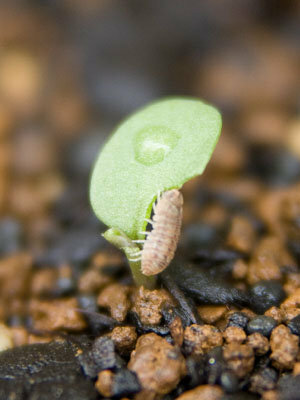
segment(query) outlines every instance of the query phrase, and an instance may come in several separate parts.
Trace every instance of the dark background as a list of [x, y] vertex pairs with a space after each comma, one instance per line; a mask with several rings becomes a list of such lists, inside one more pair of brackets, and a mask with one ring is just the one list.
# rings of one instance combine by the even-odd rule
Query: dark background
[[[94, 233], [103, 230], [92, 214], [88, 201], [88, 189], [90, 169], [104, 139], [124, 116], [152, 100], [165, 95], [189, 95], [199, 97], [218, 106], [224, 117], [224, 132], [206, 176], [214, 176], [214, 165], [222, 169], [219, 179], [224, 185], [238, 174], [257, 174], [255, 156], [265, 159], [264, 146], [270, 146], [278, 151], [294, 153], [292, 179], [297, 175], [300, 142], [299, 113], [299, 29], [300, 3], [296, 0], [269, 1], [253, 0], [184, 0], [116, 1], [100, 0], [15, 0], [5, 1], [0, 2], [0, 255], [6, 255], [27, 245], [39, 252], [63, 231], [89, 231], [88, 240], [93, 241]], [[254, 146], [254, 158], [252, 168], [245, 166], [245, 151], [249, 152]], [[280, 184], [290, 181], [284, 177], [271, 183]], [[272, 160], [271, 170], [276, 166], [278, 159]], [[267, 176], [263, 183], [270, 183]]]

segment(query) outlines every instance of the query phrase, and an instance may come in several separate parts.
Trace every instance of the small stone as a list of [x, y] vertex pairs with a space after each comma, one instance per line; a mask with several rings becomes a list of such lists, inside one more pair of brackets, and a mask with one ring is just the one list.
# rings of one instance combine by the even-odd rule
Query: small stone
[[251, 251], [254, 244], [255, 238], [255, 231], [252, 224], [250, 223], [249, 219], [242, 216], [235, 216], [232, 221], [231, 224], [227, 239], [227, 245], [243, 253], [249, 254]]
[[248, 322], [247, 329], [247, 333], [249, 334], [256, 333], [260, 333], [263, 335], [268, 337], [271, 333], [272, 331], [277, 325], [276, 321], [271, 317], [270, 317], [263, 315], [259, 315]]
[[300, 376], [294, 376], [291, 374], [282, 374], [279, 380], [278, 381], [277, 389], [279, 393], [278, 399], [282, 400], [297, 400], [299, 399], [300, 387]]
[[264, 314], [265, 315], [269, 317], [271, 317], [279, 324], [283, 321], [284, 317], [284, 313], [283, 312], [280, 308], [273, 306], [267, 310]]
[[279, 395], [277, 391], [275, 390], [269, 390], [262, 393], [262, 400], [279, 400]]
[[122, 258], [118, 254], [101, 251], [94, 256], [91, 262], [91, 264], [80, 277], [78, 283], [78, 287], [81, 293], [97, 293], [101, 289], [109, 284], [111, 284], [113, 281], [112, 277], [104, 273], [105, 268], [110, 265], [120, 265], [122, 262]]
[[118, 358], [116, 353], [113, 341], [107, 337], [103, 336], [96, 339], [93, 344], [91, 349], [84, 352], [78, 355], [78, 359], [82, 368], [87, 376], [91, 378], [95, 378], [100, 371], [104, 370], [111, 369], [117, 366], [118, 362]]
[[266, 391], [274, 389], [276, 387], [276, 383], [278, 378], [278, 373], [272, 368], [261, 368], [260, 370], [252, 374], [250, 378], [250, 391], [261, 394]]
[[112, 388], [114, 377], [114, 373], [109, 370], [104, 370], [98, 373], [98, 375], [97, 382], [96, 380], [95, 386], [97, 390], [102, 396], [107, 397], [111, 397], [113, 394]]
[[270, 358], [273, 360], [272, 363], [276, 368], [280, 369], [292, 369], [295, 362], [298, 351], [298, 344], [299, 340], [297, 336], [292, 334], [286, 326], [282, 324], [273, 329], [270, 340], [270, 344], [272, 352]]
[[162, 289], [152, 290], [145, 289], [142, 285], [138, 290], [135, 297], [133, 302], [134, 306], [133, 306], [132, 310], [137, 313], [142, 323], [146, 325], [156, 325], [160, 323], [162, 318], [162, 308], [167, 304], [174, 305], [174, 302], [166, 290]]
[[174, 341], [174, 344], [180, 347], [182, 346], [184, 335], [184, 331], [182, 321], [180, 317], [179, 316], [175, 316], [175, 317], [169, 325], [170, 333]]
[[293, 334], [300, 336], [300, 315], [297, 315], [297, 316], [290, 320], [288, 324], [287, 325], [289, 329], [290, 329]]
[[14, 347], [20, 346], [24, 345], [28, 343], [28, 333], [26, 329], [22, 326], [14, 326], [9, 329], [11, 329]]
[[[56, 339], [54, 336], [46, 335], [41, 335], [29, 334], [28, 337], [28, 344], [45, 343], [49, 343], [55, 340]], [[57, 337], [58, 341], [62, 339]]]
[[31, 313], [32, 313], [34, 329], [38, 331], [51, 331], [56, 330], [81, 331], [87, 327], [86, 321], [80, 312], [78, 312], [78, 301], [74, 298], [68, 298], [66, 299], [57, 299], [49, 301], [35, 300], [31, 300], [29, 305]]
[[226, 393], [233, 393], [238, 391], [239, 389], [239, 381], [235, 374], [231, 371], [225, 371], [221, 374], [220, 379], [220, 383], [222, 387]]
[[282, 302], [286, 296], [281, 283], [275, 280], [270, 280], [266, 281], [262, 281], [258, 282], [250, 288], [250, 294], [252, 298], [252, 306], [254, 310], [258, 313], [262, 314], [272, 306], [279, 306]]
[[110, 335], [110, 337], [114, 343], [117, 350], [121, 353], [127, 353], [131, 351], [134, 347], [137, 339], [137, 335], [135, 327], [129, 326], [123, 326], [121, 327], [115, 327], [112, 331]]
[[225, 316], [228, 310], [226, 306], [220, 305], [222, 306], [216, 305], [203, 305], [197, 307], [197, 310], [200, 316], [201, 320], [207, 324], [212, 324], [214, 323]]
[[184, 347], [187, 354], [203, 355], [208, 351], [217, 346], [221, 346], [223, 342], [222, 333], [215, 327], [211, 325], [201, 325], [193, 324], [186, 328], [184, 332]]
[[102, 307], [109, 308], [112, 317], [116, 319], [119, 322], [123, 322], [125, 319], [128, 311], [130, 307], [129, 295], [130, 291], [130, 287], [126, 286], [116, 283], [117, 284], [112, 284], [103, 289], [100, 293], [97, 300], [97, 304]]
[[1, 317], [4, 319], [10, 316], [13, 307], [14, 307], [13, 303], [18, 302], [20, 307], [15, 307], [21, 309], [25, 307], [25, 300], [28, 296], [30, 286], [30, 282], [32, 274], [32, 257], [26, 253], [19, 253], [0, 259], [0, 287], [1, 299], [5, 305], [3, 309], [3, 314]]
[[269, 342], [267, 338], [260, 333], [257, 332], [257, 333], [250, 334], [247, 338], [247, 343], [251, 346], [254, 351], [256, 355], [260, 356], [266, 354], [269, 350]]
[[232, 275], [234, 279], [243, 279], [246, 277], [248, 269], [248, 265], [246, 263], [243, 259], [239, 259], [235, 261], [232, 268]]
[[285, 310], [289, 308], [298, 308], [300, 305], [300, 288], [298, 288], [284, 301], [283, 301], [280, 307], [283, 310]]
[[12, 348], [14, 344], [13, 341], [13, 335], [11, 331], [5, 324], [1, 323], [0, 324], [0, 352], [8, 349]]
[[112, 390], [113, 396], [119, 398], [122, 396], [129, 396], [136, 393], [141, 391], [141, 386], [137, 377], [137, 374], [133, 372], [126, 368], [121, 368], [116, 372], [113, 383]]
[[247, 344], [230, 343], [224, 347], [223, 354], [224, 360], [226, 361], [228, 368], [232, 370], [236, 375], [237, 377], [242, 378], [252, 371], [254, 363], [254, 353], [252, 348]]
[[288, 273], [286, 277], [286, 280], [283, 287], [285, 292], [289, 295], [293, 294], [296, 289], [300, 287], [300, 273]]
[[81, 293], [96, 293], [105, 286], [111, 283], [112, 283], [112, 278], [108, 276], [104, 275], [95, 268], [91, 267], [86, 270], [80, 277], [78, 281], [78, 288]]
[[294, 365], [293, 370], [293, 375], [295, 376], [300, 375], [300, 362], [296, 362]]
[[245, 332], [242, 328], [233, 326], [230, 326], [226, 328], [227, 329], [223, 332], [223, 336], [226, 342], [226, 343], [230, 343], [234, 342], [238, 343], [242, 343], [246, 340], [247, 336]]
[[295, 263], [293, 259], [288, 252], [280, 240], [275, 236], [268, 236], [270, 237], [265, 237], [258, 243], [252, 256], [249, 264], [248, 275], [248, 281], [251, 285], [256, 283], [262, 280], [277, 280], [281, 279], [282, 275], [280, 269], [284, 265], [294, 265]]
[[34, 273], [31, 284], [31, 293], [35, 296], [39, 296], [48, 295], [54, 292], [55, 285], [58, 277], [58, 274], [57, 269], [51, 268], [46, 268], [39, 270]]
[[300, 315], [300, 308], [292, 307], [288, 307], [290, 308], [282, 308], [284, 317], [283, 319], [284, 323], [288, 324], [289, 322], [295, 318]]
[[176, 398], [176, 400], [219, 400], [222, 398], [223, 392], [222, 388], [220, 386], [214, 385], [210, 385], [206, 384], [208, 385], [202, 385], [195, 388], [191, 390], [184, 392], [183, 394]]
[[131, 357], [128, 366], [128, 368], [136, 373], [144, 389], [152, 391], [162, 395], [168, 393], [176, 387], [181, 378], [185, 375], [186, 371], [185, 361], [179, 349], [173, 346], [161, 337], [153, 333], [143, 335], [138, 339], [135, 350], [131, 353]]
[[240, 311], [247, 316], [249, 320], [250, 320], [256, 317], [257, 315], [254, 311], [248, 308], [242, 308]]
[[228, 326], [235, 326], [244, 329], [246, 328], [249, 320], [249, 318], [245, 313], [241, 312], [235, 312], [230, 314], [229, 313], [228, 322]]

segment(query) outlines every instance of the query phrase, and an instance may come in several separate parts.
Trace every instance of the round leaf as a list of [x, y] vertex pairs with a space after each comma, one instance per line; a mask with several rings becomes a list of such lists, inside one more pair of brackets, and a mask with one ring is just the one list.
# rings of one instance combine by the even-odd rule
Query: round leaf
[[93, 171], [91, 180], [90, 193], [91, 204], [98, 218], [110, 227], [122, 230], [129, 238], [134, 239], [139, 236], [139, 232], [145, 228], [146, 223], [144, 219], [149, 217], [153, 203], [158, 193], [175, 188], [179, 188], [188, 180], [202, 173], [208, 162], [218, 140], [221, 129], [221, 116], [215, 108], [196, 99], [188, 98], [167, 98], [151, 104], [135, 113], [127, 119], [117, 128], [101, 151]]

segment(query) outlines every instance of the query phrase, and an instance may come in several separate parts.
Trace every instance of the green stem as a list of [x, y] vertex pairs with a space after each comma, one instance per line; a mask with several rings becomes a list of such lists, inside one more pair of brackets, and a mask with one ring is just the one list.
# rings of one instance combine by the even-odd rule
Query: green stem
[[153, 289], [156, 285], [156, 276], [148, 276], [144, 275], [141, 271], [141, 261], [133, 262], [135, 261], [129, 261], [130, 259], [134, 258], [133, 254], [139, 251], [140, 249], [132, 240], [125, 235], [125, 233], [115, 228], [109, 228], [103, 235], [104, 238], [112, 244], [124, 252], [128, 260], [132, 273], [135, 283], [139, 286], [143, 286], [149, 289]]

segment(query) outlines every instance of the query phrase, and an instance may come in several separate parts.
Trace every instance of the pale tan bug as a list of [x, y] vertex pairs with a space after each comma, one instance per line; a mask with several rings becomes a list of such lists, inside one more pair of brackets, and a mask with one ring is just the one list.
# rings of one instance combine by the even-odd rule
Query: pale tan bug
[[163, 271], [169, 264], [173, 258], [176, 250], [180, 234], [182, 220], [183, 198], [181, 192], [175, 189], [173, 189], [163, 193], [160, 198], [159, 194], [156, 203], [153, 207], [154, 213], [153, 220], [145, 220], [151, 224], [152, 224], [153, 228], [150, 232], [140, 232], [147, 235], [147, 240], [136, 240], [135, 243], [143, 243], [143, 249], [134, 256], [139, 257], [130, 261], [141, 261], [141, 269], [143, 274], [148, 276], [157, 274]]

